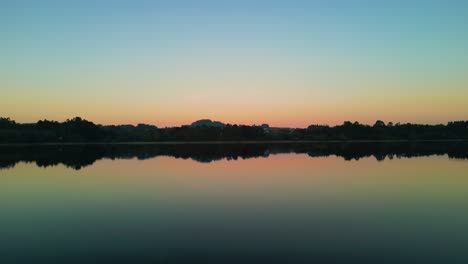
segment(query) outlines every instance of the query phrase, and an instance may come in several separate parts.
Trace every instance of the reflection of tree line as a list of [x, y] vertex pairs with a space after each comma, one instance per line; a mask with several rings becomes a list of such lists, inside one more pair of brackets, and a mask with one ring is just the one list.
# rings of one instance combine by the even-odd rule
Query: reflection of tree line
[[190, 159], [200, 162], [209, 162], [223, 159], [232, 160], [260, 157], [267, 157], [271, 154], [288, 153], [300, 153], [307, 154], [312, 157], [317, 157], [335, 155], [348, 160], [374, 156], [378, 161], [388, 158], [412, 157], [447, 154], [450, 158], [461, 159], [468, 159], [468, 143], [464, 142], [398, 142], [386, 143], [369, 142], [365, 143], [283, 143], [233, 144], [158, 144], [148, 145], [128, 144], [76, 145], [59, 145], [35, 146], [31, 145], [17, 146], [0, 146], [0, 168], [9, 168], [22, 161], [27, 162], [35, 162], [40, 168], [60, 164], [76, 169], [93, 164], [98, 159], [127, 159], [136, 158], [142, 160], [160, 156], [167, 156], [185, 159]]

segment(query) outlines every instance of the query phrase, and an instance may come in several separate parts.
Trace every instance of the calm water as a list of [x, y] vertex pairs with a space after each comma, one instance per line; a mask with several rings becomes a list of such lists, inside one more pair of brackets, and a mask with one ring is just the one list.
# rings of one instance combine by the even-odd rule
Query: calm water
[[336, 262], [403, 262], [468, 263], [468, 147], [463, 142], [421, 143], [292, 144], [206, 144], [25, 146], [0, 146], [0, 263], [39, 262], [61, 261], [82, 263], [91, 261], [104, 262], [109, 260], [162, 263], [226, 262], [241, 263], [309, 263], [313, 260]]

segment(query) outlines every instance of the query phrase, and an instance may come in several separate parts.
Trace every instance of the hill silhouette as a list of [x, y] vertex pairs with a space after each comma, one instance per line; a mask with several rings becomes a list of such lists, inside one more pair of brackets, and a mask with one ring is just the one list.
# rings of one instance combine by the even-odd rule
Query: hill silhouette
[[209, 119], [200, 119], [202, 120], [198, 120], [192, 123], [191, 123], [190, 127], [210, 126], [217, 127], [223, 127], [227, 126], [223, 123], [218, 121], [213, 121]]
[[39, 143], [94, 142], [145, 142], [190, 141], [275, 141], [279, 140], [294, 141], [336, 141], [359, 140], [468, 140], [468, 121], [462, 121], [450, 122], [446, 125], [397, 124], [390, 123], [386, 124], [379, 120], [373, 126], [347, 121], [338, 126], [311, 125], [307, 128], [275, 128], [264, 124], [260, 126], [232, 125], [206, 119], [199, 120], [191, 124], [179, 127], [159, 128], [153, 125], [140, 124], [136, 126], [132, 125], [98, 125], [79, 117], [75, 117], [64, 122], [41, 120], [36, 123], [20, 124], [8, 118], [0, 118], [0, 143]]

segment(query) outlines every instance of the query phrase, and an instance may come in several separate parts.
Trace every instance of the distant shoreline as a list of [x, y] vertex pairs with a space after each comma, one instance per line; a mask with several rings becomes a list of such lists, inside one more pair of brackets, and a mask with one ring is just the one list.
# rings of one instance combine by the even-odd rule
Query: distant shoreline
[[226, 144], [281, 143], [354, 142], [384, 142], [439, 141], [468, 140], [468, 121], [455, 121], [442, 125], [398, 124], [388, 123], [378, 120], [373, 126], [347, 121], [340, 125], [331, 127], [326, 125], [311, 125], [307, 128], [281, 128], [271, 127], [267, 124], [250, 126], [225, 124], [218, 121], [203, 119], [181, 127], [161, 128], [152, 125], [140, 124], [136, 126], [128, 125], [107, 126], [97, 124], [79, 117], [75, 117], [64, 122], [41, 120], [36, 123], [28, 124], [20, 124], [8, 118], [0, 118], [0, 144], [138, 144]]
[[261, 141], [263, 140], [229, 141], [168, 141], [146, 142], [140, 142], [136, 141], [132, 142], [45, 142], [23, 143], [0, 143], [0, 146], [29, 146], [33, 145], [40, 146], [69, 145], [185, 145], [208, 144], [281, 144], [304, 143], [389, 143], [422, 142], [468, 142], [468, 139], [444, 139], [426, 140], [422, 139], [420, 140], [416, 139], [414, 140], [296, 140], [269, 140]]

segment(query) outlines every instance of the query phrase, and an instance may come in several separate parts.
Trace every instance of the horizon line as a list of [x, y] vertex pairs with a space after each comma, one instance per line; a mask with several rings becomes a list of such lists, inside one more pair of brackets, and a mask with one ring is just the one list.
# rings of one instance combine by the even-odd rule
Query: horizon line
[[439, 122], [429, 123], [397, 122], [389, 121], [388, 122], [378, 119], [373, 123], [362, 123], [358, 121], [344, 120], [343, 122], [334, 124], [312, 123], [304, 127], [292, 126], [279, 126], [271, 125], [267, 122], [262, 122], [258, 124], [254, 123], [250, 124], [240, 123], [234, 123], [226, 122], [209, 118], [202, 118], [194, 120], [190, 123], [170, 126], [159, 126], [154, 123], [141, 122], [131, 123], [99, 123], [89, 119], [80, 116], [76, 116], [62, 120], [55, 120], [44, 118], [38, 120], [34, 122], [20, 122], [10, 117], [4, 117], [0, 116], [0, 119], [5, 119], [13, 121], [17, 124], [35, 124], [41, 121], [45, 121], [63, 123], [70, 120], [77, 118], [91, 122], [96, 125], [107, 126], [129, 126], [148, 125], [155, 126], [158, 128], [174, 128], [186, 126], [189, 126], [198, 121], [202, 121], [219, 122], [224, 125], [253, 126], [262, 126], [266, 125], [272, 128], [280, 128], [301, 129], [305, 129], [311, 126], [327, 126], [331, 127], [344, 125], [345, 123], [349, 122], [352, 124], [357, 124], [367, 126], [372, 126], [376, 123], [380, 121], [387, 125], [403, 125], [407, 124], [418, 125], [429, 125], [433, 126], [442, 125], [446, 125], [453, 122], [468, 122], [468, 119], [450, 120], [443, 123]]

